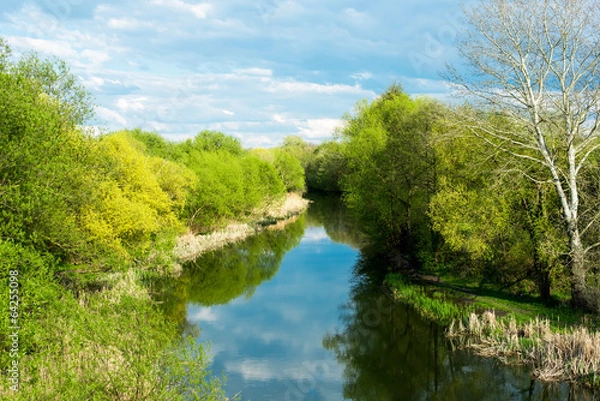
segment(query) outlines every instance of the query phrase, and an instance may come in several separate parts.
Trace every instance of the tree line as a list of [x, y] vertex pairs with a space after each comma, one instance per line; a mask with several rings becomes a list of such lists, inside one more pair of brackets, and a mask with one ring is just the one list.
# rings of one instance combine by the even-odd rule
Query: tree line
[[[96, 135], [83, 128], [93, 115], [92, 98], [63, 61], [43, 59], [33, 53], [19, 57], [0, 39], [0, 239], [0, 280], [18, 282], [18, 299], [9, 306], [9, 294], [1, 296], [0, 336], [2, 375], [0, 394], [23, 399], [85, 399], [102, 396], [113, 399], [191, 399], [195, 396], [204, 399], [223, 399], [221, 382], [207, 375], [208, 358], [202, 345], [193, 343], [179, 344], [177, 322], [166, 321], [142, 284], [142, 278], [173, 271], [175, 238], [189, 230], [201, 234], [219, 229], [233, 221], [253, 221], [261, 218], [265, 210], [283, 200], [288, 192], [304, 191], [304, 172], [297, 160], [281, 148], [257, 153], [243, 148], [239, 139], [218, 132], [204, 131], [184, 142], [168, 142], [158, 134], [135, 129]], [[15, 392], [6, 368], [20, 361], [19, 392]], [[19, 323], [18, 341], [7, 337], [13, 314]], [[10, 357], [15, 343], [19, 348]]]
[[335, 142], [321, 145], [306, 165], [308, 187], [342, 191], [345, 199], [372, 238], [388, 247], [416, 252], [415, 258], [423, 268], [439, 269], [446, 266], [510, 285], [534, 281], [542, 298], [549, 300], [552, 287], [569, 293], [572, 306], [597, 311], [600, 305], [598, 260], [600, 208], [598, 204], [600, 101], [600, 5], [597, 0], [546, 0], [533, 3], [522, 0], [493, 0], [465, 8], [464, 26], [457, 40], [462, 68], [448, 67], [442, 75], [465, 100], [465, 105], [446, 104], [425, 98], [411, 98], [396, 84], [372, 102], [359, 102]]
[[[465, 124], [464, 116], [468, 115], [485, 129], [506, 132], [524, 129], [517, 121], [500, 113], [477, 109], [472, 106], [453, 106], [425, 97], [411, 98], [398, 84], [394, 84], [372, 102], [360, 101], [345, 121], [335, 140], [318, 146], [304, 145], [304, 156], [300, 157], [306, 170], [306, 181], [309, 190], [340, 193], [371, 242], [388, 251], [402, 252], [410, 257], [412, 265], [425, 273], [448, 273], [473, 277], [523, 293], [536, 293], [545, 301], [551, 301], [551, 289], [557, 295], [571, 293], [572, 278], [568, 227], [563, 218], [560, 198], [553, 182], [530, 179], [537, 174], [543, 174], [543, 166], [527, 162], [515, 155], [490, 145]], [[585, 174], [581, 174], [579, 193], [582, 205], [597, 208], [600, 161], [595, 154], [587, 158]], [[580, 306], [597, 309], [598, 267], [595, 249], [588, 249], [586, 256], [585, 304]], [[594, 244], [600, 240], [593, 216], [588, 216], [585, 244]]]

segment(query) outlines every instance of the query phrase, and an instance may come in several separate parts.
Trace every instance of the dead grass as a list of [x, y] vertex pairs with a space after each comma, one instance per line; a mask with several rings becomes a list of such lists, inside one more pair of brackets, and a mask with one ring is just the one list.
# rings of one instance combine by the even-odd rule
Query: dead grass
[[507, 363], [524, 363], [532, 366], [534, 375], [541, 381], [560, 381], [583, 382], [597, 387], [599, 383], [600, 351], [600, 332], [591, 332], [583, 326], [568, 327], [562, 332], [552, 331], [549, 320], [536, 318], [525, 324], [518, 325], [513, 317], [509, 319], [497, 319], [495, 312], [488, 311], [480, 315], [472, 313], [466, 321], [453, 321], [447, 330], [447, 336], [459, 347], [472, 349], [479, 355], [486, 357], [495, 357]]
[[282, 229], [288, 224], [296, 220], [295, 217], [305, 211], [308, 206], [309, 201], [296, 194], [291, 193], [281, 200], [272, 204], [263, 210], [255, 211], [255, 224], [251, 224], [235, 222], [220, 230], [204, 235], [197, 235], [190, 231], [178, 238], [174, 253], [175, 257], [182, 262], [193, 260], [205, 252], [215, 250], [229, 244], [238, 242], [265, 229]]
[[286, 219], [292, 216], [297, 215], [303, 212], [308, 207], [309, 201], [303, 198], [299, 195], [295, 193], [288, 193], [283, 202], [278, 204], [273, 205], [266, 211], [265, 216], [268, 218], [272, 218], [278, 220]]
[[219, 231], [204, 235], [196, 235], [190, 231], [184, 235], [178, 238], [174, 252], [177, 259], [181, 261], [186, 261], [191, 260], [206, 252], [220, 248], [228, 244], [237, 242], [246, 238], [256, 231], [247, 224], [234, 223]]

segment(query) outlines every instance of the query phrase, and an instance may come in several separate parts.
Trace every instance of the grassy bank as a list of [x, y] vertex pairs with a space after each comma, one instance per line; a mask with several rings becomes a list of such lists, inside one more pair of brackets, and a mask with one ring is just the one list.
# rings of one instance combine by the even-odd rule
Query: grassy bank
[[265, 229], [270, 227], [283, 228], [286, 222], [292, 222], [293, 218], [305, 211], [308, 206], [309, 201], [294, 193], [290, 193], [283, 199], [279, 202], [270, 205], [261, 210], [257, 210], [246, 222], [234, 222], [227, 225], [224, 229], [215, 231], [211, 233], [202, 235], [197, 235], [190, 231], [184, 235], [178, 238], [174, 253], [176, 258], [180, 261], [184, 261], [193, 260], [203, 253], [220, 248], [228, 244], [240, 241]]
[[[138, 400], [225, 400], [224, 379], [214, 377], [208, 369], [210, 362], [209, 345], [196, 343], [193, 337], [180, 339], [176, 322], [168, 321], [152, 300], [143, 282], [150, 276], [176, 274], [178, 269], [171, 267], [184, 259], [244, 238], [266, 228], [281, 228], [307, 208], [308, 202], [297, 195], [288, 195], [285, 199], [256, 214], [253, 221], [228, 226], [225, 230], [202, 236], [182, 236], [174, 250], [170, 240], [155, 244], [155, 251], [127, 266], [115, 267], [107, 271], [94, 271], [83, 266], [64, 265], [49, 256], [43, 257], [36, 251], [7, 243], [0, 243], [0, 256], [17, 278], [19, 292], [18, 337], [1, 336], [5, 349], [17, 347], [14, 359], [9, 352], [0, 353], [2, 367], [10, 367], [15, 360], [19, 369], [5, 372], [0, 383], [0, 399], [23, 400], [99, 400], [103, 399]], [[13, 325], [4, 312], [0, 332], [9, 333]]]
[[[2, 318], [2, 333], [15, 333], [9, 337], [11, 352], [1, 352], [0, 357], [4, 373], [0, 381], [0, 399], [7, 400], [151, 400], [225, 400], [222, 379], [213, 378], [207, 369], [210, 362], [207, 344], [198, 344], [192, 336], [181, 340], [174, 322], [167, 321], [151, 300], [140, 280], [144, 273], [138, 269], [120, 273], [89, 275], [77, 283], [71, 282], [70, 289], [48, 269], [30, 270], [22, 266], [27, 263], [36, 268], [42, 266], [32, 253], [22, 253], [22, 261], [8, 261], [20, 263], [18, 279], [20, 285], [18, 314], [16, 320], [17, 329]], [[85, 285], [86, 289], [73, 291], [73, 285]], [[2, 334], [3, 343], [8, 339]]]
[[474, 284], [461, 281], [461, 285], [430, 277], [417, 277], [411, 281], [406, 276], [399, 274], [389, 274], [385, 280], [395, 297], [411, 305], [424, 316], [446, 327], [446, 334], [456, 346], [473, 350], [478, 355], [497, 358], [506, 363], [523, 363], [531, 366], [535, 377], [543, 381], [568, 381], [586, 384], [600, 389], [600, 334], [597, 330], [599, 321], [598, 316], [571, 310], [568, 306], [561, 304], [551, 308], [533, 298], [512, 296], [497, 290], [477, 288]]

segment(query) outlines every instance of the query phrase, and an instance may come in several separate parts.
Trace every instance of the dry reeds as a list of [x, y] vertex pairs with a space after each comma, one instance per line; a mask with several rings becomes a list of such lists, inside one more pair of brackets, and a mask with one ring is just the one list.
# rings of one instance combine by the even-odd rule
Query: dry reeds
[[[226, 245], [244, 240], [249, 236], [262, 231], [261, 225], [254, 227], [249, 224], [235, 222], [229, 225], [223, 229], [206, 235], [196, 235], [190, 231], [184, 235], [178, 238], [174, 253], [176, 259], [183, 262], [195, 259], [203, 253], [221, 248]], [[279, 222], [286, 220], [283, 224], [278, 224], [276, 228], [280, 229], [284, 227], [289, 219], [300, 214], [307, 208], [309, 201], [296, 194], [288, 194], [286, 198], [281, 202], [271, 205], [267, 210], [263, 211], [256, 218], [259, 222], [266, 221], [272, 223]], [[291, 219], [290, 222], [295, 220]]]
[[303, 198], [299, 195], [294, 193], [289, 193], [281, 204], [272, 206], [269, 210], [266, 211], [265, 216], [268, 218], [276, 219], [277, 220], [286, 219], [292, 216], [297, 215], [303, 212], [307, 208], [309, 201]]
[[472, 349], [479, 355], [486, 357], [495, 357], [507, 363], [525, 363], [533, 366], [533, 374], [542, 381], [560, 381], [585, 382], [598, 386], [598, 369], [600, 365], [600, 333], [591, 331], [581, 326], [567, 329], [563, 332], [553, 332], [547, 319], [536, 318], [526, 324], [518, 325], [514, 318], [506, 319], [498, 319], [492, 310], [479, 315], [472, 313], [465, 322], [461, 320], [453, 321], [447, 329], [447, 336], [461, 347]]
[[204, 235], [196, 235], [190, 231], [183, 236], [178, 238], [174, 252], [175, 256], [178, 260], [185, 261], [191, 260], [206, 252], [220, 248], [228, 244], [237, 242], [246, 238], [256, 231], [253, 228], [246, 224], [235, 223], [228, 226], [225, 229]]

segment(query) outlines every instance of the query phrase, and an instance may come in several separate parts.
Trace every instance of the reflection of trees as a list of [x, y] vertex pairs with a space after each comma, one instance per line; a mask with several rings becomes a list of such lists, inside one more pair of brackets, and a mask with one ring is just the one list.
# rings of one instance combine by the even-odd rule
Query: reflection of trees
[[440, 328], [436, 325], [423, 319], [406, 305], [394, 301], [377, 286], [372, 283], [381, 282], [358, 274], [369, 269], [369, 265], [382, 263], [364, 257], [357, 266], [357, 282], [352, 290], [349, 303], [341, 308], [341, 330], [334, 334], [327, 334], [323, 341], [324, 347], [333, 352], [344, 369], [344, 397], [356, 401], [393, 400], [562, 400], [568, 397], [568, 389], [564, 386], [543, 386], [538, 383], [533, 384], [526, 372], [517, 368], [508, 368], [492, 360], [479, 358], [465, 352], [451, 352]]
[[204, 254], [197, 259], [185, 265], [180, 278], [176, 280], [170, 279], [155, 283], [155, 291], [165, 313], [172, 319], [185, 326], [186, 319], [187, 303], [193, 303], [205, 306], [225, 304], [241, 295], [251, 297], [256, 287], [276, 274], [284, 256], [291, 249], [299, 244], [304, 232], [305, 219], [302, 215], [298, 220], [288, 225], [282, 230], [267, 230], [242, 242], [230, 245], [218, 250]]
[[325, 195], [317, 193], [311, 193], [309, 197], [312, 201], [307, 213], [307, 226], [323, 226], [329, 237], [335, 242], [345, 244], [355, 249], [359, 249], [363, 241], [363, 237], [360, 233], [348, 210], [343, 203], [339, 196], [331, 195]]

